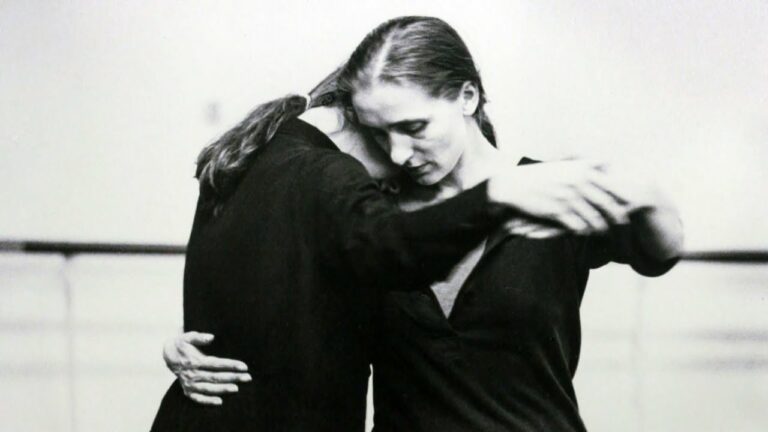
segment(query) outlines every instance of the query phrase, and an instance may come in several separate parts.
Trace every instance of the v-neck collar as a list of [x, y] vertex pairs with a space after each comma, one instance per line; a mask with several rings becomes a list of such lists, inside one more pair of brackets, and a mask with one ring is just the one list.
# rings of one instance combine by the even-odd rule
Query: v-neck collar
[[[486, 244], [485, 248], [478, 264], [493, 250], [498, 246], [504, 242], [507, 238], [512, 236], [504, 226], [502, 225], [489, 235]], [[516, 166], [520, 166], [537, 163], [538, 161], [522, 156], [519, 160]]]
[[[441, 316], [453, 331], [453, 324], [455, 320], [455, 310], [461, 305], [461, 301], [471, 287], [470, 282], [474, 279], [478, 269], [482, 267], [488, 259], [489, 255], [493, 252], [510, 237], [514, 237], [502, 225], [490, 234], [485, 241], [484, 247], [480, 257], [461, 284], [454, 299], [451, 309], [447, 315], [444, 313], [436, 294], [430, 285], [429, 294], [433, 301], [433, 305]], [[539, 162], [524, 156], [519, 159], [516, 167]]]

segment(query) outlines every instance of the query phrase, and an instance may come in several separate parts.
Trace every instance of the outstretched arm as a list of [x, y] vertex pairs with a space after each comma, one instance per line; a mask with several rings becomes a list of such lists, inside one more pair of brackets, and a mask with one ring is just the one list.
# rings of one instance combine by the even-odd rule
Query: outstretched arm
[[649, 177], [630, 169], [596, 161], [572, 160], [546, 163], [533, 163], [516, 167], [506, 172], [507, 182], [491, 183], [490, 193], [492, 197], [501, 197], [521, 213], [534, 220], [514, 220], [507, 223], [509, 233], [535, 238], [543, 238], [561, 235], [567, 232], [589, 236], [585, 258], [590, 267], [597, 267], [611, 260], [630, 264], [639, 273], [650, 276], [662, 274], [671, 267], [682, 252], [683, 230], [676, 208]]

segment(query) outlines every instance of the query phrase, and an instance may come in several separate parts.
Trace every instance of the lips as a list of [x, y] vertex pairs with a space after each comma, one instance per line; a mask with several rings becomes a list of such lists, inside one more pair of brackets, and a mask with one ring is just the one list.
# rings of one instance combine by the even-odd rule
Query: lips
[[410, 167], [406, 169], [410, 174], [411, 176], [418, 177], [422, 176], [427, 173], [427, 172], [429, 168], [429, 163], [425, 163], [414, 167]]

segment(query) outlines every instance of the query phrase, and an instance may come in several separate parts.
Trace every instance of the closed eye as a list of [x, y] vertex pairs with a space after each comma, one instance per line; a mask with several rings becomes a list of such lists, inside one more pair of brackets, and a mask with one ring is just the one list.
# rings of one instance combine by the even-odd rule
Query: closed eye
[[417, 134], [421, 132], [425, 129], [427, 125], [427, 121], [413, 121], [409, 122], [398, 123], [395, 128], [404, 133], [411, 135]]

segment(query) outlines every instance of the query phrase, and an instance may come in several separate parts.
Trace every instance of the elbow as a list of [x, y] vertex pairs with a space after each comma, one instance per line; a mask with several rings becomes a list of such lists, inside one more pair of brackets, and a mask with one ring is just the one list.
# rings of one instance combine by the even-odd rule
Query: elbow
[[635, 258], [631, 265], [636, 272], [647, 277], [657, 277], [666, 273], [674, 267], [683, 255], [684, 243], [684, 232], [682, 223], [676, 212], [663, 216], [656, 217], [651, 229], [635, 231]]

